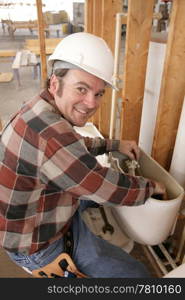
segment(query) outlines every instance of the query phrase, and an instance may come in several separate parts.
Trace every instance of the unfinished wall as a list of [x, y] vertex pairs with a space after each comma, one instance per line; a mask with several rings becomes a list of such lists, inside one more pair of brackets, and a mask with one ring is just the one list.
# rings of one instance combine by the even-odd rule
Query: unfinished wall
[[[115, 33], [116, 19], [116, 13], [122, 12], [122, 0], [86, 0], [85, 5], [85, 31], [91, 33], [92, 33], [105, 39], [114, 54]], [[102, 103], [100, 108], [92, 119], [93, 122], [105, 137], [109, 135], [109, 129], [110, 125], [109, 123], [110, 117], [111, 103], [112, 91], [111, 89], [107, 89], [106, 93], [102, 100]]]
[[185, 1], [181, 0], [173, 1], [173, 5], [169, 28], [164, 67], [160, 93], [159, 102], [156, 125], [153, 144], [152, 155], [159, 163], [167, 169], [169, 169], [173, 152], [181, 112], [185, 93], [185, 45], [185, 32], [183, 29], [185, 25]]
[[[128, 6], [125, 57], [123, 69], [123, 87], [121, 91], [123, 101], [121, 117], [121, 126], [120, 139], [133, 139], [141, 142], [141, 146], [144, 142], [142, 130], [146, 129], [146, 138], [150, 139], [148, 146], [148, 150], [157, 161], [164, 167], [169, 170], [173, 153], [185, 92], [185, 30], [185, 0], [173, 1], [167, 40], [163, 50], [158, 50], [158, 56], [153, 59], [153, 65], [163, 63], [163, 69], [160, 64], [157, 74], [152, 71], [147, 71], [150, 63], [148, 59], [149, 48], [152, 52], [151, 35], [151, 31], [154, 15], [154, 0], [128, 0]], [[99, 35], [106, 39], [111, 48], [114, 49], [115, 31], [115, 14], [122, 11], [122, 1], [86, 0], [86, 31]], [[108, 136], [109, 132], [111, 90], [105, 97], [101, 108], [93, 119], [94, 123], [104, 136]], [[147, 122], [143, 123], [142, 113], [150, 115], [153, 119], [150, 125], [153, 128], [146, 128]], [[148, 88], [150, 80], [153, 88]], [[164, 52], [161, 57], [160, 51]], [[120, 93], [118, 93], [118, 98], [120, 97]], [[143, 104], [143, 101], [148, 103]]]

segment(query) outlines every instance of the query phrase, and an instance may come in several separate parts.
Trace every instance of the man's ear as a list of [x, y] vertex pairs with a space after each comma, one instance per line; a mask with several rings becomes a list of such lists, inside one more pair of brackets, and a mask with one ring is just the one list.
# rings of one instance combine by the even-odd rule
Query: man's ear
[[58, 90], [59, 86], [59, 82], [57, 76], [54, 74], [52, 74], [50, 78], [50, 86], [49, 90], [51, 94], [55, 95]]

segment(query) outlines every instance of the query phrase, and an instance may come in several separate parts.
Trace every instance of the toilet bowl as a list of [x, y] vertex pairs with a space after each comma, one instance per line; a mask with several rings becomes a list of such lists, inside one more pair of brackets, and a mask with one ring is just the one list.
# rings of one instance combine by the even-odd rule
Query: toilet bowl
[[181, 204], [184, 196], [184, 190], [168, 172], [163, 168], [153, 159], [143, 151], [141, 149], [141, 154], [139, 162], [142, 176], [164, 183], [167, 190], [168, 200], [158, 200], [151, 197], [146, 201], [144, 205], [128, 207], [129, 206], [118, 207], [112, 208], [112, 212], [120, 226], [124, 231], [132, 240], [141, 244], [148, 245], [156, 245], [162, 243], [173, 231]]

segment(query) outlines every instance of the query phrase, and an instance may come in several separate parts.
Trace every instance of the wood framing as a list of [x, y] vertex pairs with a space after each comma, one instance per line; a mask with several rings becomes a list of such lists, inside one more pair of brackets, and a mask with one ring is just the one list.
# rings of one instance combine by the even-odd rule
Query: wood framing
[[[92, 29], [92, 33], [96, 35], [101, 37], [102, 35], [102, 11], [103, 7], [102, 4], [102, 0], [93, 0], [93, 14], [92, 18], [93, 22]], [[92, 118], [92, 121], [95, 126], [100, 130], [101, 118], [101, 106], [96, 113]]]
[[[122, 12], [122, 0], [86, 0], [85, 5], [85, 31], [91, 33], [92, 33], [105, 39], [114, 54], [115, 31], [116, 13]], [[110, 116], [112, 89], [107, 89], [105, 96], [103, 97], [100, 109], [97, 112], [89, 121], [93, 122], [104, 136], [109, 136], [109, 124]]]
[[171, 17], [167, 43], [166, 56], [164, 66], [162, 82], [158, 108], [157, 119], [152, 152], [152, 155], [164, 168], [169, 169], [173, 152], [177, 131], [185, 93], [185, 30], [184, 32], [185, 24], [185, 1], [183, 0], [173, 1], [173, 7]]
[[[101, 37], [102, 35], [102, 0], [86, 0], [85, 3], [85, 31], [96, 35]], [[97, 111], [89, 120], [91, 122], [100, 130], [101, 118], [101, 109], [100, 107]]]
[[87, 32], [92, 33], [93, 31], [93, 6], [94, 0], [86, 0], [85, 3], [85, 25], [84, 23], [85, 27], [85, 32]]
[[92, 30], [93, 34], [94, 34], [101, 37], [102, 35], [102, 16], [103, 10], [102, 12], [103, 6], [102, 7], [103, 3], [103, 0], [94, 0], [93, 3], [93, 32]]
[[[96, 35], [101, 36], [101, 32], [102, 28], [101, 23], [102, 5], [102, 0], [98, 1], [99, 0], [86, 0], [85, 3], [85, 31]], [[99, 130], [99, 124], [101, 119], [100, 114], [100, 109], [98, 109], [98, 110], [89, 120], [89, 122], [92, 122]], [[97, 12], [97, 17], [96, 15]]]
[[129, 0], [128, 5], [127, 30], [126, 42], [125, 49], [125, 56], [124, 75], [123, 80], [124, 84], [123, 91], [123, 108], [121, 124], [121, 139], [132, 139], [138, 142], [139, 135], [141, 118], [143, 102], [146, 71], [148, 53], [149, 43], [151, 32], [153, 14], [154, 0]]
[[47, 77], [47, 68], [46, 57], [45, 40], [44, 30], [45, 26], [42, 10], [42, 0], [36, 0], [37, 6], [38, 24], [39, 34], [40, 50], [41, 68], [41, 86], [43, 86], [45, 81]]

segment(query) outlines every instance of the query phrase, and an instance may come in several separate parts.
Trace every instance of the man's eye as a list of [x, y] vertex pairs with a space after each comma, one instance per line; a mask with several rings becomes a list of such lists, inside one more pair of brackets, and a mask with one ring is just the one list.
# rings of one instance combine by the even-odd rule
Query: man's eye
[[104, 92], [99, 92], [101, 93], [97, 93], [95, 96], [98, 98], [102, 97], [104, 94]]
[[85, 95], [87, 91], [84, 87], [78, 87], [78, 91], [82, 94]]

